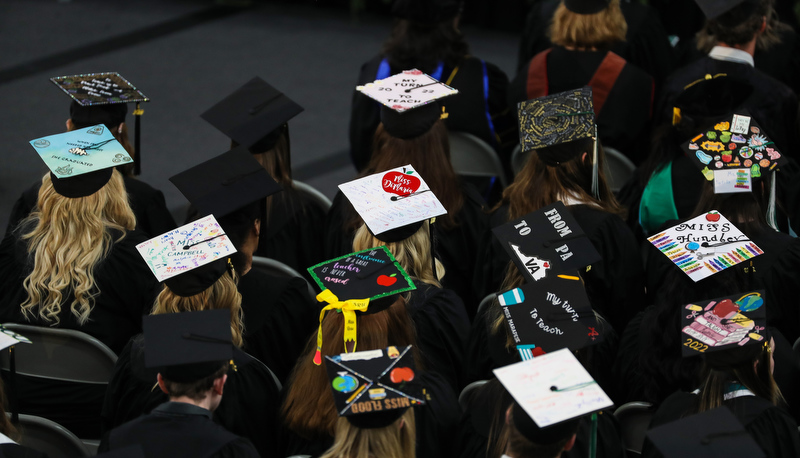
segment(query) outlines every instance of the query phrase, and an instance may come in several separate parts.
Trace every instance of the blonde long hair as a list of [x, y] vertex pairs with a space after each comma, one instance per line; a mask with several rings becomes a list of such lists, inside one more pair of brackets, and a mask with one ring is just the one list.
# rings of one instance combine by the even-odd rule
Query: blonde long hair
[[243, 312], [241, 306], [242, 298], [237, 287], [238, 277], [233, 269], [229, 269], [227, 273], [223, 274], [215, 283], [204, 291], [189, 297], [183, 297], [174, 293], [165, 284], [155, 301], [151, 314], [155, 315], [160, 314], [222, 309], [230, 310], [231, 316], [231, 323], [232, 341], [238, 347], [242, 347], [244, 329]]
[[429, 232], [429, 224], [426, 220], [420, 229], [409, 237], [402, 241], [389, 243], [382, 241], [371, 234], [365, 224], [361, 225], [354, 235], [353, 250], [358, 251], [385, 245], [407, 273], [425, 283], [441, 288], [441, 284], [436, 277], [443, 278], [445, 274], [445, 269], [443, 265], [438, 259], [435, 261], [437, 274], [434, 278], [431, 260], [431, 244]]
[[[69, 308], [81, 325], [85, 324], [94, 306], [94, 299], [101, 292], [96, 288], [94, 269], [108, 254], [112, 245], [124, 238], [126, 230], [133, 230], [136, 224], [135, 216], [130, 207], [122, 175], [115, 169], [108, 183], [92, 195], [76, 198], [66, 198], [55, 192], [49, 172], [43, 177], [36, 207], [32, 213], [19, 224], [21, 228], [34, 227], [30, 231], [21, 235], [22, 240], [27, 242], [27, 252], [33, 259], [33, 270], [24, 280], [23, 285], [28, 296], [21, 306], [22, 315], [28, 320], [38, 318], [53, 325], [58, 325], [66, 291], [71, 291], [73, 298]], [[120, 235], [114, 240], [111, 230], [119, 231]]]
[[[382, 428], [366, 429], [359, 428], [351, 424], [347, 419], [340, 417], [337, 421], [335, 431], [335, 440], [333, 446], [319, 458], [370, 458], [374, 457], [389, 458], [415, 458], [415, 436], [416, 432], [414, 410], [410, 407], [400, 418], [390, 425]], [[402, 426], [398, 423], [404, 422]]]
[[595, 14], [579, 14], [568, 10], [562, 1], [554, 14], [548, 31], [551, 42], [556, 45], [581, 49], [608, 49], [616, 43], [625, 41], [627, 30], [627, 24], [621, 10], [619, 0], [611, 0], [606, 8]]

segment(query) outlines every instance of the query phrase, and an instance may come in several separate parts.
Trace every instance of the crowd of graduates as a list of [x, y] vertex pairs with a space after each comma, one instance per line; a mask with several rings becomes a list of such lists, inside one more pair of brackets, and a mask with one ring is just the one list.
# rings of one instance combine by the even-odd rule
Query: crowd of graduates
[[[701, 0], [673, 3], [688, 16], [679, 20], [654, 1], [652, 6], [615, 0], [542, 0], [532, 4], [520, 44], [518, 74], [509, 79], [497, 66], [472, 54], [459, 26], [462, 2], [451, 0], [395, 0], [396, 22], [380, 53], [361, 67], [352, 101], [349, 143], [358, 178], [342, 187], [326, 210], [293, 184], [291, 162], [290, 121], [304, 109], [257, 76], [201, 116], [231, 139], [227, 152], [170, 178], [191, 204], [184, 221], [174, 221], [161, 193], [136, 177], [136, 152], [128, 140], [127, 103], [88, 103], [95, 95], [65, 90], [72, 98], [65, 140], [81, 157], [41, 156], [52, 171], [19, 195], [0, 246], [0, 322], [78, 330], [99, 340], [119, 357], [108, 385], [85, 385], [6, 373], [5, 408], [52, 419], [83, 439], [100, 440], [100, 452], [115, 456], [487, 457], [630, 456], [613, 409], [634, 400], [653, 404], [652, 437], [644, 442], [643, 456], [712, 456], [702, 443], [735, 453], [748, 440], [769, 457], [800, 457], [800, 361], [791, 344], [800, 338], [800, 312], [795, 291], [800, 268], [800, 168], [798, 164], [800, 41], [781, 0]], [[558, 380], [580, 388], [550, 389], [564, 398], [563, 411], [588, 383], [610, 400], [545, 424], [516, 385], [496, 371], [516, 367], [535, 386], [537, 367], [569, 367], [574, 358], [589, 378]], [[694, 230], [697, 219], [740, 237], [683, 241], [691, 253], [746, 241], [754, 249], [700, 278], [659, 242], [672, 227]], [[510, 184], [503, 190], [499, 180], [460, 176], [451, 163], [451, 132], [469, 133], [495, 151]], [[397, 92], [414, 96], [374, 95], [375, 82], [404, 75], [432, 80]], [[0, 456], [40, 456], [14, 442], [19, 436], [12, 423], [0, 420]], [[121, 159], [75, 173], [58, 160], [77, 163], [113, 147]], [[608, 161], [631, 161], [637, 169], [621, 189], [611, 190]], [[545, 312], [557, 294], [570, 300], [568, 324], [539, 325], [561, 311]], [[253, 257], [272, 258], [301, 273], [297, 278], [259, 270]], [[723, 190], [723, 172], [733, 166], [747, 177], [743, 190]], [[143, 249], [152, 243], [168, 245], [184, 263]], [[699, 325], [714, 330], [717, 348], [692, 333]], [[399, 192], [380, 185], [389, 178], [418, 184]], [[210, 224], [220, 230], [191, 239], [186, 231]], [[48, 148], [55, 138], [31, 140], [33, 149]], [[98, 131], [110, 137], [105, 143], [87, 143]], [[669, 441], [659, 440], [658, 428], [673, 428]], [[704, 418], [689, 426], [670, 426], [692, 418]]]

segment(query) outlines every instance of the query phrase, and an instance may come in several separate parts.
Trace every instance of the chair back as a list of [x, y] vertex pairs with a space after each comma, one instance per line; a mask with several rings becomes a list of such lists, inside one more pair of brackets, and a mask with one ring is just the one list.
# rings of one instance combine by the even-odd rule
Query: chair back
[[521, 144], [517, 144], [513, 150], [512, 150], [510, 162], [511, 162], [511, 167], [515, 176], [520, 172], [525, 165], [526, 162], [530, 153], [530, 151], [522, 153]]
[[485, 142], [476, 136], [462, 132], [450, 132], [449, 137], [451, 162], [456, 173], [465, 176], [490, 177], [497, 177], [504, 188], [508, 185], [503, 168], [497, 153]]
[[[105, 385], [111, 378], [117, 358], [116, 354], [98, 339], [76, 330], [52, 328], [9, 323], [3, 326], [30, 339], [32, 344], [15, 344], [15, 373], [23, 375], [46, 379], [88, 384]], [[0, 368], [5, 371], [10, 371], [9, 352], [0, 352]]]
[[458, 399], [459, 405], [461, 408], [462, 413], [466, 412], [468, 405], [472, 392], [486, 384], [490, 380], [478, 380], [467, 385], [461, 392]]
[[652, 404], [648, 402], [629, 402], [617, 408], [614, 414], [620, 424], [623, 443], [628, 451], [637, 455], [641, 454], [645, 436], [655, 411]]
[[262, 361], [248, 353], [248, 355], [254, 360], [253, 363], [260, 365], [268, 371], [272, 378], [276, 386], [278, 392], [282, 391], [282, 385], [279, 379], [269, 367]]
[[315, 188], [305, 183], [295, 180], [291, 181], [295, 189], [309, 198], [313, 202], [322, 209], [325, 214], [327, 214], [332, 205], [331, 200], [321, 192]]
[[298, 272], [291, 267], [277, 260], [270, 258], [258, 256], [253, 256], [252, 267], [272, 275], [283, 277], [297, 277], [301, 278], [306, 282], [310, 296], [313, 298], [317, 295], [312, 285]]
[[488, 308], [491, 304], [497, 297], [497, 293], [491, 293], [484, 297], [480, 302], [476, 312], [476, 317], [481, 316]]
[[20, 444], [46, 454], [49, 458], [70, 458], [91, 456], [79, 438], [59, 424], [50, 420], [36, 416], [20, 414], [17, 427], [21, 435]]
[[610, 147], [604, 146], [605, 158], [605, 175], [609, 186], [614, 193], [618, 193], [633, 174], [636, 169], [635, 164], [628, 158], [618, 150]]

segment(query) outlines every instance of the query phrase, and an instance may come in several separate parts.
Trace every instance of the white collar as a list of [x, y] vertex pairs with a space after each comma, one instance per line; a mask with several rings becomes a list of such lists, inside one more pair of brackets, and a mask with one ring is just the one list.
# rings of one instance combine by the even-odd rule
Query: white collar
[[752, 55], [742, 50], [730, 47], [718, 46], [714, 46], [708, 55], [713, 59], [745, 64], [754, 67], [754, 60]]
[[6, 436], [1, 433], [0, 434], [0, 444], [17, 444], [13, 440]]

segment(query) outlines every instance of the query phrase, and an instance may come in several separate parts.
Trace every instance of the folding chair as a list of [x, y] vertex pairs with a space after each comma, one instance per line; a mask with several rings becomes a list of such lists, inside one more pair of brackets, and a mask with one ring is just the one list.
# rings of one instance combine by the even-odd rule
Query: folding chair
[[272, 275], [283, 277], [297, 277], [301, 278], [306, 282], [310, 296], [315, 298], [317, 294], [311, 284], [299, 273], [291, 267], [277, 260], [270, 258], [257, 256], [253, 256], [252, 267]]
[[332, 205], [332, 201], [321, 192], [315, 188], [305, 183], [293, 179], [293, 185], [296, 190], [308, 197], [327, 214]]
[[87, 457], [91, 455], [79, 438], [62, 426], [57, 423], [42, 417], [20, 414], [16, 425], [21, 435], [19, 444], [44, 453], [51, 458], [64, 458]]
[[476, 136], [462, 132], [450, 132], [449, 136], [451, 160], [453, 167], [457, 174], [465, 176], [490, 178], [495, 177], [499, 180], [503, 188], [507, 187], [507, 182], [503, 168], [499, 158], [493, 148]]
[[629, 402], [617, 408], [613, 415], [618, 419], [620, 424], [623, 442], [628, 452], [636, 456], [641, 455], [645, 435], [655, 411], [652, 404], [648, 402]]
[[497, 296], [497, 293], [491, 293], [484, 297], [480, 302], [475, 315], [477, 317], [484, 313], [488, 308]]
[[466, 412], [470, 398], [473, 392], [487, 383], [490, 380], [478, 380], [467, 385], [461, 392], [458, 399], [459, 404], [462, 412]]
[[604, 146], [605, 158], [605, 175], [610, 188], [615, 194], [618, 193], [633, 174], [636, 168], [634, 163], [618, 150], [613, 148]]

